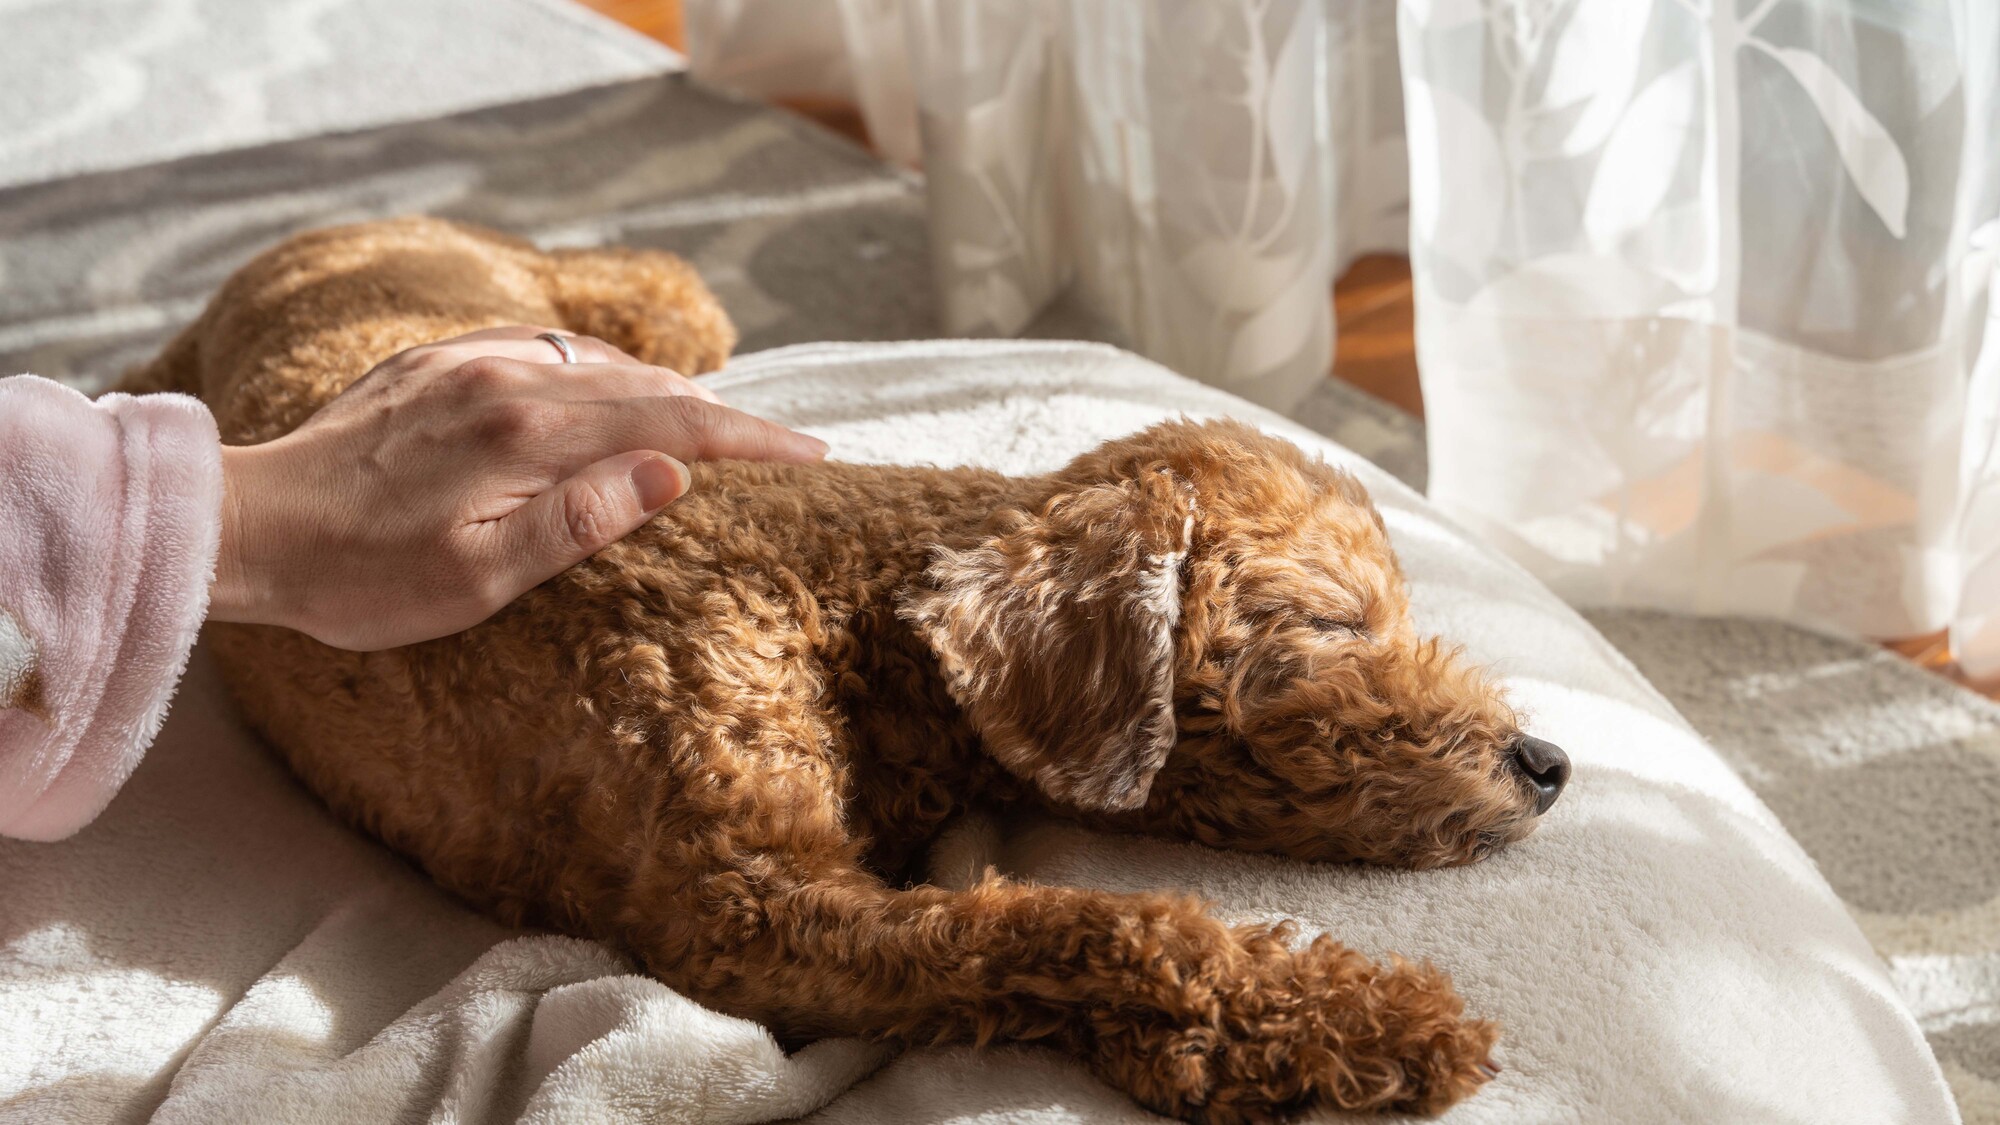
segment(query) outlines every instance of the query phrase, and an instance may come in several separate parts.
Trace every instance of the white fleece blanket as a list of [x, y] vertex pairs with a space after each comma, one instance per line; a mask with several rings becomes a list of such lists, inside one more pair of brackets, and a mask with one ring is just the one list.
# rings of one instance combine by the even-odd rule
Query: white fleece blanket
[[[1023, 878], [1125, 889], [1178, 886], [1208, 896], [1229, 919], [1296, 918], [1367, 951], [1428, 957], [1452, 972], [1472, 1009], [1502, 1022], [1501, 1078], [1447, 1115], [1451, 1122], [1951, 1122], [1957, 1118], [1933, 1059], [1877, 959], [1816, 870], [1767, 810], [1605, 641], [1523, 572], [1460, 534], [1388, 476], [1285, 420], [1108, 348], [1016, 341], [798, 347], [740, 358], [715, 384], [733, 403], [824, 435], [843, 459], [982, 464], [1017, 473], [1050, 469], [1084, 448], [1173, 414], [1242, 416], [1353, 466], [1375, 493], [1409, 574], [1420, 622], [1498, 666], [1535, 732], [1565, 746], [1575, 762], [1575, 780], [1533, 838], [1475, 867], [1423, 874], [1291, 863], [1154, 840], [1097, 836], [1059, 823], [968, 823], [936, 850], [935, 878], [952, 883], [990, 861]], [[1067, 1060], [1036, 1050], [884, 1052], [852, 1041], [827, 1041], [788, 1056], [757, 1026], [703, 1010], [582, 941], [514, 933], [471, 914], [380, 848], [336, 825], [230, 718], [210, 668], [199, 656], [159, 742], [99, 822], [64, 844], [0, 844], [0, 1121], [156, 1119], [169, 1122], [578, 1121], [758, 1122], [816, 1111], [815, 1123], [1151, 1121]]]

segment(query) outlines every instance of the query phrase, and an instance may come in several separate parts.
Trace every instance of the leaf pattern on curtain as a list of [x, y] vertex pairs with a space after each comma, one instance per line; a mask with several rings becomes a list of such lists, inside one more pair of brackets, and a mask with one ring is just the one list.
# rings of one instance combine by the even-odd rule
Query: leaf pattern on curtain
[[1596, 173], [1588, 190], [1582, 221], [1593, 250], [1615, 254], [1626, 236], [1645, 230], [1666, 202], [1673, 186], [1672, 171], [1690, 143], [1698, 139], [1697, 121], [1701, 108], [1699, 64], [1692, 59], [1652, 78], [1626, 108], [1612, 119]]
[[1648, 22], [1646, 9], [1641, 5], [1579, 4], [1571, 7], [1564, 32], [1554, 51], [1539, 102], [1552, 115], [1581, 108], [1557, 145], [1563, 155], [1574, 156], [1593, 151], [1611, 137], [1637, 84]]
[[1760, 39], [1750, 38], [1749, 45], [1765, 50], [1801, 83], [1831, 133], [1835, 149], [1854, 184], [1891, 233], [1900, 239], [1905, 233], [1910, 177], [1900, 149], [1882, 126], [1841, 79], [1820, 57], [1796, 48], [1771, 48]]

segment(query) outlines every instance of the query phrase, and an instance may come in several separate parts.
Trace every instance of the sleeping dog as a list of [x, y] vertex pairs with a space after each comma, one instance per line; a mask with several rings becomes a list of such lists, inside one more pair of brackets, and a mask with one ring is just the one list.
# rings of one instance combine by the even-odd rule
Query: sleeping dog
[[[1153, 1110], [1209, 1122], [1264, 1121], [1313, 1106], [1437, 1112], [1491, 1077], [1492, 1024], [1468, 1016], [1445, 976], [1427, 965], [1374, 962], [1323, 937], [1301, 946], [1285, 927], [1223, 925], [1188, 898], [1031, 885], [992, 876], [956, 892], [909, 880], [927, 845], [968, 806], [1029, 805], [1094, 826], [1308, 859], [1427, 867], [1468, 862], [1529, 833], [1569, 775], [1560, 750], [1530, 737], [1482, 674], [1411, 628], [1404, 585], [1380, 518], [1354, 478], [1248, 426], [1170, 422], [1104, 445], [1048, 476], [855, 464], [696, 463], [689, 492], [648, 524], [463, 634], [387, 652], [348, 653], [280, 628], [216, 625], [212, 645], [246, 715], [332, 808], [499, 918], [604, 940], [686, 995], [794, 1038], [855, 1034], [913, 1044], [1028, 1042], [1062, 1049]], [[462, 225], [415, 219], [314, 232], [282, 244], [237, 272], [200, 318], [124, 388], [185, 390], [207, 400], [230, 443], [283, 436], [387, 355], [440, 337], [504, 324], [555, 324], [691, 375], [719, 367], [734, 339], [728, 320], [692, 271], [669, 255], [605, 249], [550, 253]]]

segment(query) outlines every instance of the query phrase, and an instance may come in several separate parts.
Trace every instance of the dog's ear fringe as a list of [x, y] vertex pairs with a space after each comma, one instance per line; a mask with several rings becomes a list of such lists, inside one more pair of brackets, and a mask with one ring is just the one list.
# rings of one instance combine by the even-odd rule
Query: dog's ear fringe
[[898, 609], [936, 654], [949, 689], [995, 759], [1056, 802], [1087, 810], [1124, 811], [1144, 806], [1154, 778], [1178, 738], [1173, 704], [1174, 632], [1181, 610], [1183, 564], [1196, 512], [1192, 487], [1169, 472], [1156, 469], [1125, 481], [1085, 486], [1061, 493], [1033, 512], [1014, 510], [996, 515], [983, 542], [962, 550], [939, 549], [920, 583], [905, 592]]

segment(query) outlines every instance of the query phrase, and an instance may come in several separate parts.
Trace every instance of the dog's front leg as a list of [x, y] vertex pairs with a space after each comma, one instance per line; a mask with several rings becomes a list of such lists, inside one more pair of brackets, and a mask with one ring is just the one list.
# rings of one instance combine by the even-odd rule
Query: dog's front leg
[[861, 1035], [915, 1044], [1040, 1043], [1065, 1051], [1150, 1108], [1213, 1122], [1267, 1121], [1310, 1106], [1437, 1110], [1481, 1084], [1494, 1028], [1467, 1017], [1445, 977], [1428, 967], [1376, 963], [1325, 940], [1295, 951], [1270, 927], [1226, 927], [1188, 899], [1033, 885], [992, 878], [968, 889], [892, 888], [864, 866], [865, 840], [842, 722], [819, 704], [824, 681], [784, 655], [809, 648], [810, 637], [787, 635], [783, 621], [746, 617], [741, 644], [679, 644], [687, 657], [678, 677], [623, 673], [605, 689], [628, 696], [653, 684], [666, 694], [653, 718], [639, 710], [623, 726], [663, 736], [658, 786], [636, 805], [641, 824], [620, 843], [636, 857], [608, 932], [667, 983], [720, 1010], [762, 1021], [783, 1036]]
[[797, 877], [766, 865], [756, 885], [730, 877], [719, 881], [749, 892], [738, 901], [710, 900], [697, 951], [675, 950], [653, 963], [654, 971], [710, 1003], [751, 1016], [789, 1035], [855, 1034], [922, 1044], [1019, 1042], [1047, 1044], [1085, 1060], [1099, 1076], [1160, 1112], [1212, 1122], [1267, 1121], [1310, 1106], [1436, 1111], [1473, 1091], [1489, 1077], [1493, 1026], [1467, 1017], [1445, 977], [1426, 966], [1380, 965], [1324, 939], [1294, 951], [1272, 928], [1226, 928], [1189, 900], [1039, 886], [992, 879], [962, 892], [925, 887], [894, 891], [858, 869]]

